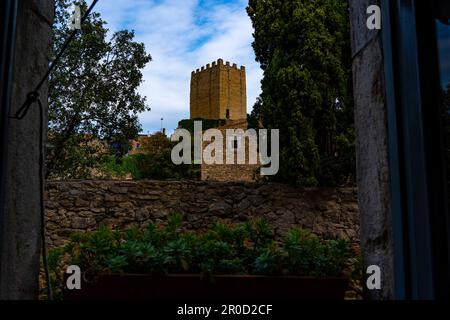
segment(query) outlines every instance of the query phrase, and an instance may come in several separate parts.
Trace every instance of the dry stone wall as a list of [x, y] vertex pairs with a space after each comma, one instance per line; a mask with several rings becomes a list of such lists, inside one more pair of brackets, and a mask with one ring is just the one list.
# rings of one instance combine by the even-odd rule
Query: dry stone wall
[[150, 222], [163, 222], [172, 213], [182, 213], [184, 217], [184, 227], [193, 230], [201, 230], [220, 220], [237, 223], [251, 218], [264, 217], [273, 225], [277, 237], [283, 236], [288, 229], [293, 226], [308, 228], [320, 235], [344, 237], [357, 243], [359, 239], [358, 207], [356, 197], [356, 190], [352, 188], [330, 189], [298, 189], [279, 184], [242, 183], [236, 182], [180, 181], [71, 181], [67, 182], [48, 182], [46, 194], [47, 224], [47, 234], [50, 247], [61, 246], [72, 232], [94, 230], [104, 225], [114, 228], [144, 227]]

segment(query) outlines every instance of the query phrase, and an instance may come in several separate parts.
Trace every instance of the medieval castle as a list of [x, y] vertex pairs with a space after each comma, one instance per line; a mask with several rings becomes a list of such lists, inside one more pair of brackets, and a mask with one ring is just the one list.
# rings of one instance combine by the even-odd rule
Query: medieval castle
[[[244, 66], [238, 68], [236, 64], [231, 65], [229, 62], [224, 63], [225, 62], [221, 59], [192, 72], [191, 79], [190, 104], [190, 120], [198, 119], [223, 120], [222, 125], [217, 128], [225, 135], [226, 129], [247, 129], [247, 106], [246, 83], [246, 71]], [[201, 169], [201, 180], [230, 181], [250, 181], [255, 180], [257, 165], [243, 164], [228, 165], [224, 164], [216, 164], [212, 165], [202, 164]]]
[[242, 120], [247, 118], [246, 74], [243, 65], [239, 70], [236, 64], [230, 65], [229, 61], [224, 64], [223, 59], [219, 59], [218, 61], [196, 70], [192, 72], [190, 98], [190, 119], [215, 119]]

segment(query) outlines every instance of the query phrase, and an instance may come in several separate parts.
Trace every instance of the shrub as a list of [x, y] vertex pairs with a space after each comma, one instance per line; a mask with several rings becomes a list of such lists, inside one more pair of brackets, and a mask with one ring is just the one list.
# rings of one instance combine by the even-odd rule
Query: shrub
[[118, 158], [114, 156], [109, 156], [105, 158], [101, 170], [104, 177], [109, 178], [123, 178], [129, 176], [134, 180], [149, 179], [161, 180], [166, 179], [191, 179], [196, 180], [199, 176], [199, 166], [191, 165], [174, 165], [171, 159], [171, 149], [163, 149], [160, 153], [150, 154], [136, 154]]
[[252, 220], [238, 225], [219, 223], [204, 232], [185, 231], [181, 228], [182, 216], [174, 214], [170, 217], [165, 225], [150, 224], [145, 230], [132, 229], [121, 231], [116, 231], [103, 227], [94, 232], [78, 233], [72, 235], [68, 244], [64, 248], [55, 249], [50, 252], [50, 262], [53, 284], [61, 284], [61, 272], [68, 265], [77, 265], [85, 272], [92, 275], [117, 273], [166, 274], [172, 273], [183, 274], [248, 274], [271, 275], [326, 276], [341, 276], [352, 255], [348, 241], [336, 239], [322, 239], [308, 231], [296, 228], [291, 229], [280, 243], [275, 241], [272, 230], [266, 220]]

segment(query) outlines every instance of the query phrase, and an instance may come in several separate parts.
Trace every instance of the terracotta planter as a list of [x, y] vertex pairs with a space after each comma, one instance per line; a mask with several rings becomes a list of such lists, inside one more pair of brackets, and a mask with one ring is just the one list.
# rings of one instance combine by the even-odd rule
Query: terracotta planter
[[348, 280], [344, 278], [324, 278], [281, 276], [277, 277], [245, 275], [222, 275], [211, 278], [203, 278], [199, 275], [180, 275], [158, 276], [125, 274], [127, 275], [102, 275], [92, 282], [83, 282], [81, 290], [64, 291], [64, 298], [68, 300], [149, 300], [172, 301], [217, 301], [232, 300], [237, 301], [260, 300], [315, 300], [319, 299], [332, 300], [343, 300], [348, 286]]

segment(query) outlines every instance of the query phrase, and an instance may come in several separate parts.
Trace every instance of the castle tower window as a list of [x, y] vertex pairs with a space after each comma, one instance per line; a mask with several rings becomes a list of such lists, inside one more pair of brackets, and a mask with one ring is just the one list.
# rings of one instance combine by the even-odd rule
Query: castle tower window
[[230, 109], [226, 109], [226, 119], [230, 119]]

